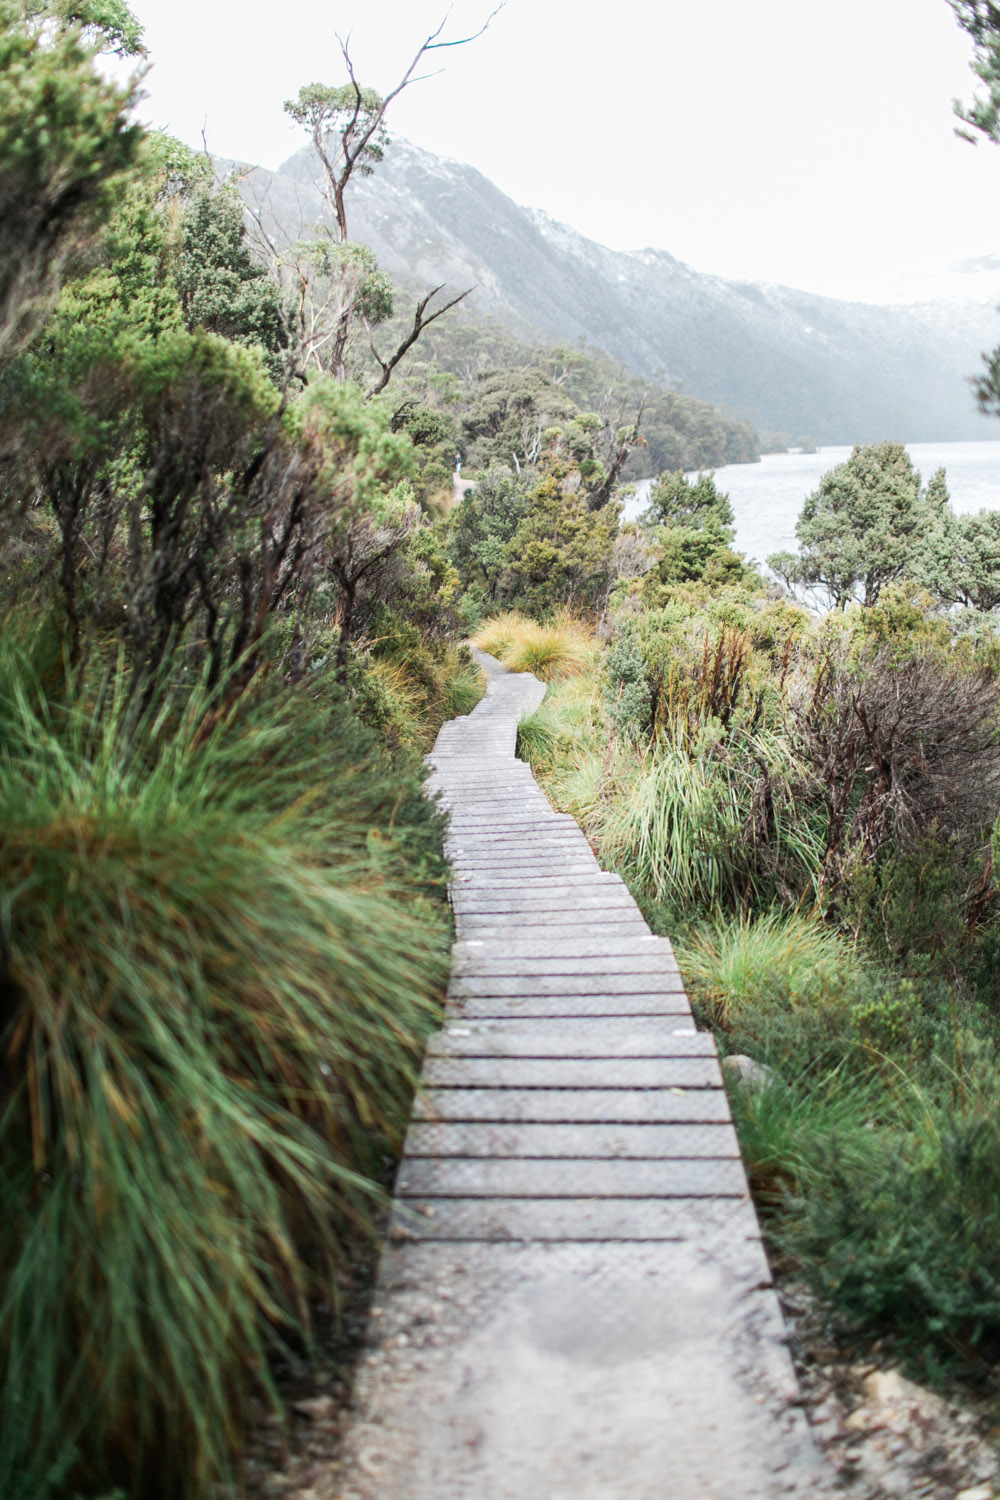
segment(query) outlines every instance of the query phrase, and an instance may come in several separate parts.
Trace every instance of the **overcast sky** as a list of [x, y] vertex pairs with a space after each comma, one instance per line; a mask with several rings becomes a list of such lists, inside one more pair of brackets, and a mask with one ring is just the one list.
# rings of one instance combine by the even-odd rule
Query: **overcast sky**
[[[787, 284], [835, 296], [884, 301], [944, 290], [943, 272], [966, 259], [1000, 253], [1000, 147], [966, 145], [954, 137], [951, 98], [971, 93], [970, 44], [943, 0], [510, 0], [485, 36], [470, 46], [434, 54], [441, 75], [412, 87], [393, 105], [389, 128], [427, 149], [472, 163], [519, 203], [537, 207], [614, 248], [662, 247], [702, 271]], [[133, 0], [152, 55], [143, 116], [196, 145], [204, 127], [211, 150], [274, 167], [302, 142], [282, 113], [281, 102], [308, 81], [341, 82], [343, 74], [335, 32], [348, 33], [359, 79], [386, 93], [447, 9], [447, 0], [181, 0]], [[474, 30], [489, 11], [491, 0], [455, 0], [447, 36]], [[981, 294], [985, 281], [967, 274], [948, 283]]]

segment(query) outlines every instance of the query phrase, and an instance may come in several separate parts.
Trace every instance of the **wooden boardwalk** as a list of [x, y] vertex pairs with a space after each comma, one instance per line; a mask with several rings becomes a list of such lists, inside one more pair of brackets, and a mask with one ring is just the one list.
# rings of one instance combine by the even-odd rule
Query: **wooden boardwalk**
[[395, 1211], [346, 1449], [344, 1500], [739, 1500], [824, 1494], [827, 1478], [808, 1437], [711, 1036], [696, 1030], [668, 940], [652, 936], [621, 879], [602, 871], [574, 820], [556, 813], [514, 751], [518, 718], [542, 699], [544, 686], [480, 656], [490, 678], [489, 694], [471, 715], [443, 727], [432, 756], [433, 782], [452, 814], [449, 841], [457, 931], [447, 1022], [431, 1046], [398, 1180]]

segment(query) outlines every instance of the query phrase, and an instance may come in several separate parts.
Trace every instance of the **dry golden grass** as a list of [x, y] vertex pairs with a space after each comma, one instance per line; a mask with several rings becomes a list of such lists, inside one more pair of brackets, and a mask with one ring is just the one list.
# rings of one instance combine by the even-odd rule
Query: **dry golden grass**
[[549, 623], [541, 624], [511, 611], [485, 623], [475, 635], [474, 642], [481, 649], [495, 656], [511, 671], [531, 672], [545, 682], [578, 675], [592, 667], [599, 647], [589, 626], [564, 611]]

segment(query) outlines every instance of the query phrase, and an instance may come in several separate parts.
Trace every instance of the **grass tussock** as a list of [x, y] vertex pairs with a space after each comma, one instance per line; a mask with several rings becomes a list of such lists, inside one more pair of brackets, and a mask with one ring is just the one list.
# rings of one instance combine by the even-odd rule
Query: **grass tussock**
[[745, 913], [720, 918], [710, 926], [677, 940], [678, 959], [688, 987], [720, 1027], [731, 1028], [748, 1007], [791, 1008], [823, 1002], [843, 995], [857, 960], [851, 944], [839, 933], [824, 924], [818, 916], [772, 909], [753, 917]]
[[[182, 1494], [196, 1500], [233, 1472], [250, 1391], [267, 1390], [267, 1356], [286, 1335], [306, 1336], [306, 1300], [315, 1285], [333, 1286], [344, 1237], [371, 1223], [384, 1152], [400, 1140], [424, 1037], [435, 1022], [448, 938], [433, 888], [440, 877], [439, 831], [414, 778], [394, 777], [350, 719], [317, 705], [261, 703], [236, 723], [195, 690], [178, 709], [167, 690], [142, 714], [135, 713], [116, 674], [81, 703], [55, 680], [44, 681], [8, 633], [0, 647], [0, 847], [3, 1101], [0, 1122], [0, 1352], [3, 1360], [0, 1489], [6, 1500], [127, 1487], [136, 1500]], [[346, 773], [364, 758], [368, 780]]]
[[397, 629], [393, 636], [373, 641], [359, 657], [355, 687], [357, 709], [364, 722], [391, 748], [426, 752], [432, 745], [441, 724], [451, 718], [471, 712], [485, 691], [485, 678], [466, 646], [437, 643], [433, 649], [417, 632]]
[[514, 612], [508, 612], [485, 624], [475, 633], [474, 642], [481, 649], [498, 658], [508, 670], [532, 673], [541, 680], [547, 682], [587, 672], [593, 666], [597, 649], [592, 630], [564, 611], [545, 625]]

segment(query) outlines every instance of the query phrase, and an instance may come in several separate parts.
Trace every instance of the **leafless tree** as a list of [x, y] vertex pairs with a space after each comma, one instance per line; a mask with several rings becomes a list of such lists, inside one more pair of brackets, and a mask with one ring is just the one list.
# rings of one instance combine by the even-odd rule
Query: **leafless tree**
[[369, 255], [350, 241], [346, 196], [352, 178], [372, 172], [389, 144], [384, 122], [390, 105], [408, 86], [434, 75], [418, 72], [423, 62], [437, 50], [464, 46], [482, 36], [507, 2], [500, 0], [475, 34], [449, 39], [444, 36], [448, 16], [424, 39], [397, 84], [384, 97], [358, 83], [348, 38], [337, 37], [349, 82], [339, 86], [309, 84], [284, 105], [287, 113], [306, 129], [321, 170], [322, 191], [330, 216], [331, 248], [295, 246], [280, 251], [259, 207], [250, 211], [260, 246], [295, 308], [297, 341], [302, 364], [320, 363], [341, 379], [346, 378], [348, 348], [357, 329], [367, 334], [380, 374], [367, 391], [368, 399], [384, 390], [397, 366], [428, 326], [469, 296], [469, 288], [430, 311], [432, 301], [444, 290], [440, 285], [419, 300], [411, 328], [391, 352], [380, 354], [370, 334], [391, 304], [388, 282]]

